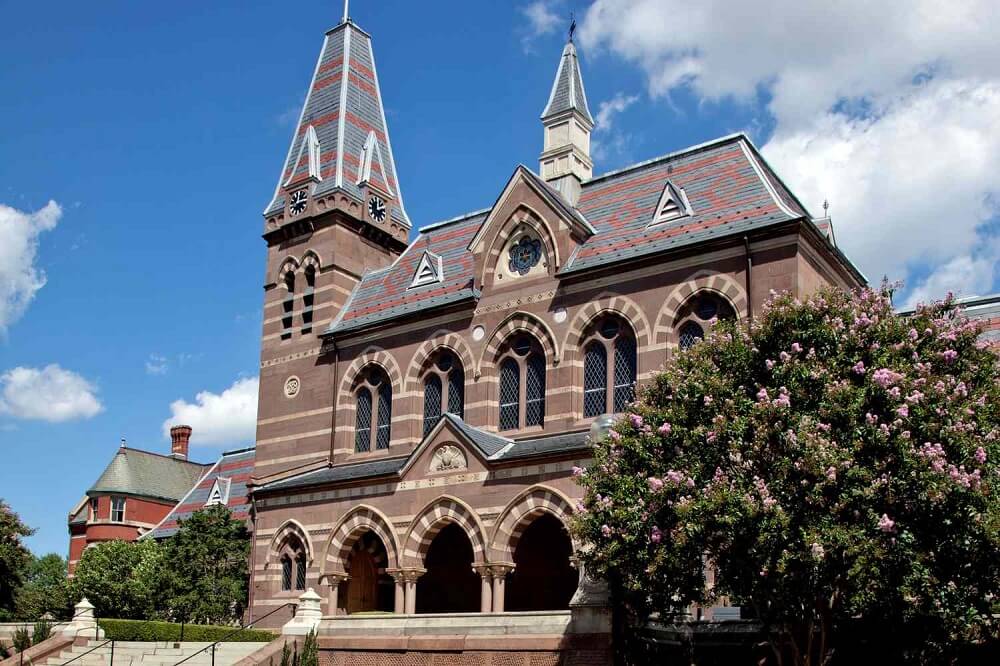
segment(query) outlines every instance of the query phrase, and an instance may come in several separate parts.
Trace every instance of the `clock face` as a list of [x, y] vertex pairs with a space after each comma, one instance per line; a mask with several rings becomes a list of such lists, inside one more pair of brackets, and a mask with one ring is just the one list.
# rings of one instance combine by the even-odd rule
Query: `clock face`
[[384, 200], [377, 196], [372, 196], [368, 205], [368, 211], [371, 218], [378, 222], [384, 221], [386, 217], [386, 205]]
[[299, 190], [291, 195], [289, 205], [290, 214], [293, 216], [300, 214], [306, 209], [308, 195], [305, 190]]

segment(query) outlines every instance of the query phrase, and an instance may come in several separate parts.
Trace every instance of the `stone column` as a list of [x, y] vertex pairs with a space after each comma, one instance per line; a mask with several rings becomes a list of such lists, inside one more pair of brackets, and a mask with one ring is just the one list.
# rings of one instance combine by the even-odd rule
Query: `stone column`
[[337, 573], [335, 574], [330, 574], [326, 576], [327, 582], [329, 586], [328, 593], [328, 610], [327, 615], [332, 616], [337, 615], [338, 604], [339, 586], [341, 582], [348, 579], [347, 573]]
[[405, 614], [416, 614], [416, 584], [420, 576], [427, 571], [423, 569], [408, 569], [403, 571], [405, 583]]
[[492, 575], [489, 565], [474, 565], [473, 569], [481, 578], [481, 613], [488, 613], [492, 612]]
[[394, 579], [394, 614], [404, 614], [406, 609], [405, 602], [405, 587], [406, 585], [404, 573], [400, 570], [396, 569], [387, 570], [387, 573]]
[[514, 569], [514, 564], [497, 564], [490, 567], [491, 571], [493, 587], [492, 592], [492, 613], [503, 613], [505, 600], [505, 587], [506, 575]]

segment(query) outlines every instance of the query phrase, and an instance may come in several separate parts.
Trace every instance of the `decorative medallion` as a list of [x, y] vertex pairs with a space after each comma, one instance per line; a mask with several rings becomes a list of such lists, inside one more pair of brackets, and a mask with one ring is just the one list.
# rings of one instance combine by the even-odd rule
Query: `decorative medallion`
[[298, 393], [300, 389], [300, 379], [296, 376], [291, 376], [286, 381], [284, 387], [284, 392], [287, 398], [294, 398]]
[[564, 322], [567, 318], [567, 311], [564, 307], [560, 307], [555, 310], [553, 314], [553, 319], [555, 323], [560, 324]]
[[518, 242], [510, 247], [508, 252], [509, 256], [509, 269], [511, 273], [516, 273], [522, 276], [527, 274], [531, 269], [537, 265], [541, 257], [541, 241], [536, 238], [532, 238], [528, 236], [523, 236]]
[[446, 444], [436, 449], [432, 457], [429, 472], [438, 472], [456, 470], [462, 470], [467, 468], [467, 462], [464, 454], [461, 449], [454, 445]]
[[472, 336], [475, 341], [481, 341], [485, 336], [485, 330], [483, 326], [479, 325], [474, 328], [472, 332]]

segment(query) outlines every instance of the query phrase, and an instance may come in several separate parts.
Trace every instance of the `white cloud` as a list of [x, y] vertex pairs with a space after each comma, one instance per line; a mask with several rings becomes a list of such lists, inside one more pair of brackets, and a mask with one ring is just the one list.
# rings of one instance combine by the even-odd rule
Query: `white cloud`
[[[705, 101], [732, 99], [765, 112], [775, 129], [763, 153], [815, 213], [828, 197], [839, 243], [872, 279], [921, 276], [930, 268], [934, 277], [912, 289], [938, 289], [949, 276], [967, 285], [994, 289], [988, 258], [980, 250], [996, 237], [986, 226], [998, 213], [990, 203], [1000, 192], [1000, 46], [989, 18], [995, 8], [990, 0], [960, 0], [945, 4], [924, 0], [873, 3], [863, 0], [803, 5], [795, 0], [767, 0], [751, 4], [736, 0], [711, 0], [693, 4], [670, 0], [596, 0], [587, 12], [579, 37], [592, 54], [604, 49], [639, 66], [646, 75], [648, 92], [660, 98], [683, 86]], [[986, 274], [963, 279], [958, 265]]]
[[96, 395], [97, 389], [93, 384], [74, 372], [62, 368], [55, 363], [42, 368], [16, 367], [0, 375], [0, 412], [22, 419], [58, 422], [90, 418], [102, 411], [103, 407]]
[[539, 37], [552, 33], [563, 23], [563, 19], [553, 11], [551, 0], [535, 0], [520, 8], [521, 13], [527, 20], [527, 25], [523, 32], [521, 42], [526, 52], [532, 52], [534, 41]]
[[621, 155], [625, 153], [632, 137], [629, 133], [619, 131], [614, 128], [616, 115], [623, 113], [639, 99], [638, 95], [627, 95], [619, 90], [611, 99], [602, 101], [599, 105], [591, 146], [591, 152], [595, 160], [602, 161], [607, 160], [612, 154]]
[[145, 367], [147, 374], [154, 375], [161, 375], [166, 374], [169, 368], [169, 363], [167, 358], [159, 354], [154, 353], [150, 355], [145, 363]]
[[614, 116], [623, 112], [635, 103], [638, 99], [638, 95], [627, 95], [619, 90], [610, 100], [601, 101], [595, 121], [595, 131], [609, 131], [613, 128], [614, 120]]
[[0, 204], [0, 262], [0, 335], [4, 334], [8, 328], [22, 316], [37, 292], [45, 285], [46, 279], [43, 271], [35, 265], [38, 246], [38, 238], [41, 233], [55, 228], [62, 214], [62, 209], [56, 202], [50, 201], [43, 208], [34, 212], [26, 212]]
[[991, 289], [1000, 257], [1000, 249], [995, 245], [977, 257], [961, 255], [940, 266], [911, 290], [905, 305], [910, 308], [921, 302], [928, 302], [941, 298], [949, 291], [960, 297], [983, 295]]
[[170, 404], [171, 416], [161, 425], [164, 436], [169, 437], [169, 427], [181, 424], [190, 425], [193, 430], [191, 441], [196, 445], [244, 444], [253, 442], [255, 436], [259, 381], [258, 377], [238, 379], [220, 394], [204, 391], [198, 393], [193, 404], [181, 399]]

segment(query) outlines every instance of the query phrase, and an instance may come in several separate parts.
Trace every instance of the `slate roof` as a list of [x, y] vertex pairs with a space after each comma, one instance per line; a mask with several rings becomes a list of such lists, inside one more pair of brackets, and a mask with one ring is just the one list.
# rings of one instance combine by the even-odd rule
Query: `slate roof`
[[542, 113], [542, 119], [568, 111], [575, 110], [582, 114], [593, 126], [594, 122], [589, 110], [575, 46], [572, 42], [568, 42], [564, 48], [546, 107]]
[[200, 479], [197, 483], [190, 487], [182, 499], [149, 534], [150, 538], [159, 539], [169, 537], [176, 533], [179, 521], [189, 518], [193, 513], [205, 507], [211, 492], [217, 481], [228, 482], [228, 497], [226, 503], [234, 519], [243, 520], [248, 517], [250, 508], [247, 485], [254, 471], [255, 448], [248, 448], [223, 453], [219, 459]]
[[261, 488], [268, 491], [344, 482], [395, 474], [405, 465], [407, 458], [389, 458], [324, 468], [307, 472], [288, 478], [264, 484]]
[[362, 152], [369, 132], [375, 132], [385, 172], [373, 165], [371, 183], [395, 196], [399, 206], [392, 206], [392, 217], [397, 223], [409, 227], [410, 223], [403, 206], [375, 65], [370, 36], [349, 20], [327, 32], [320, 54], [274, 195], [264, 211], [265, 216], [281, 210], [285, 203], [282, 187], [291, 176], [309, 175], [308, 152], [301, 149], [310, 124], [315, 130], [320, 144], [320, 168], [322, 179], [317, 185], [314, 194], [323, 194], [340, 187], [357, 198], [362, 198], [358, 184], [362, 161]]
[[[514, 173], [523, 173], [555, 208], [571, 216], [593, 233], [567, 260], [558, 275], [567, 275], [694, 244], [811, 216], [772, 171], [745, 135], [736, 134], [584, 181], [578, 207], [571, 206], [562, 195], [526, 167], [520, 165]], [[474, 286], [473, 255], [467, 248], [490, 212], [488, 208], [422, 228], [406, 250], [392, 265], [364, 276], [326, 333], [337, 334], [360, 329], [431, 308], [480, 298]], [[676, 188], [684, 189], [693, 214], [671, 222], [650, 227], [659, 199], [668, 181]], [[442, 257], [444, 281], [410, 289], [418, 263], [426, 249]]]
[[208, 469], [206, 465], [136, 449], [120, 447], [112, 460], [98, 479], [87, 492], [88, 495], [108, 493], [117, 493], [149, 498], [170, 500], [175, 502], [181, 499]]
[[512, 440], [490, 432], [473, 427], [455, 414], [446, 413], [441, 417], [452, 424], [474, 445], [478, 448], [485, 457], [490, 458], [495, 455], [514, 442]]
[[503, 460], [508, 460], [579, 449], [584, 450], [590, 447], [588, 431], [565, 433], [543, 437], [516, 441], [513, 446], [504, 452], [498, 459]]

